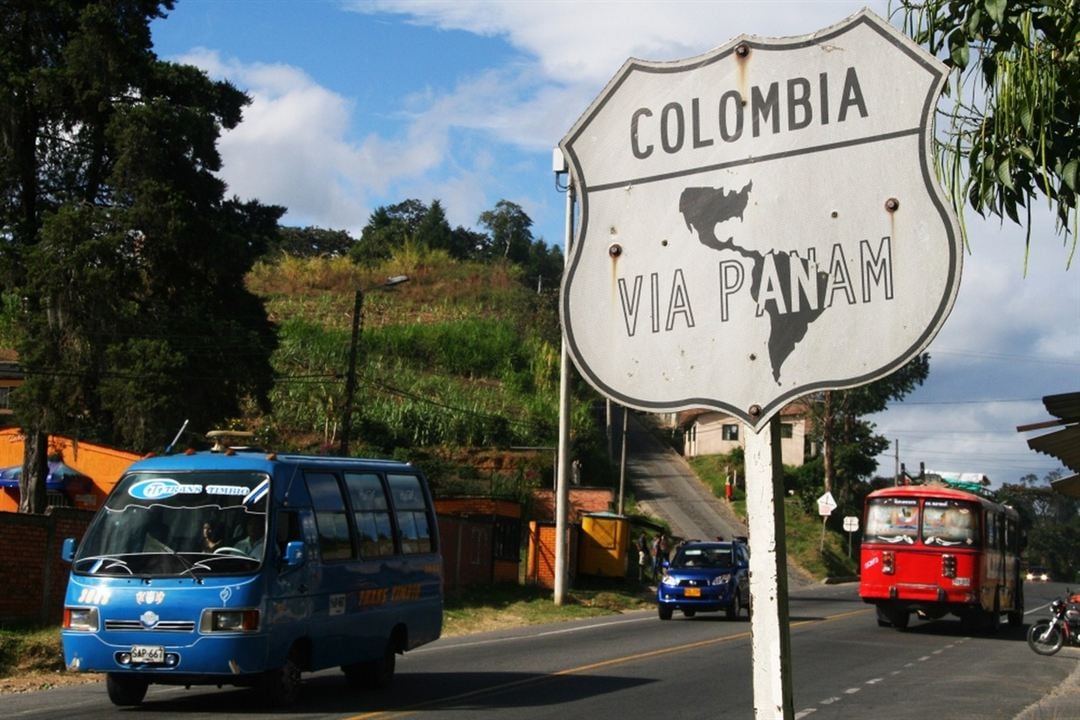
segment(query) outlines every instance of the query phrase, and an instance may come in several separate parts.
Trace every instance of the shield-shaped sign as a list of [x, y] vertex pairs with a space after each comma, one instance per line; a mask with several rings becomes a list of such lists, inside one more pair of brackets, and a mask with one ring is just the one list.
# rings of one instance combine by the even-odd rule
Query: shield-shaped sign
[[628, 406], [656, 412], [703, 407], [730, 413], [758, 429], [787, 402], [813, 391], [859, 386], [896, 370], [927, 347], [950, 311], [959, 285], [962, 245], [955, 216], [936, 179], [931, 153], [932, 118], [947, 69], [875, 14], [865, 10], [832, 27], [807, 36], [777, 39], [742, 36], [704, 55], [676, 62], [627, 61], [560, 143], [580, 199], [580, 222], [563, 281], [561, 311], [567, 346], [579, 370], [602, 393]]

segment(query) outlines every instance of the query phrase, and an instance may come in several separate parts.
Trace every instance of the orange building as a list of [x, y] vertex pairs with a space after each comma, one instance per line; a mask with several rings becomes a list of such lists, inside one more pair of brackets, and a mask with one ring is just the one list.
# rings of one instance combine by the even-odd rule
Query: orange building
[[[52, 504], [68, 506], [90, 510], [96, 510], [128, 467], [143, 456], [117, 449], [60, 436], [48, 436], [48, 455], [51, 460], [58, 460], [85, 476], [65, 485], [63, 493], [49, 494]], [[0, 469], [20, 465], [23, 461], [24, 437], [20, 429], [14, 428], [0, 429]], [[17, 512], [19, 504], [19, 488], [0, 488], [0, 511]]]

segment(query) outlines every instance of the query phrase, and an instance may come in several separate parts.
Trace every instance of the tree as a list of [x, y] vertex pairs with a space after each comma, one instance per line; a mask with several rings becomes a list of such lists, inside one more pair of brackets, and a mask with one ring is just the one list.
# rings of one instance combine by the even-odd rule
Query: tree
[[1066, 496], [1053, 490], [1049, 483], [1063, 476], [1059, 470], [1046, 475], [1041, 482], [1034, 474], [1025, 475], [1017, 484], [1005, 484], [998, 492], [998, 499], [1016, 508], [1021, 515], [1021, 522], [1027, 533], [1026, 555], [1030, 564], [1042, 565], [1048, 568], [1052, 578], [1071, 582], [1080, 572], [1080, 561], [1076, 556], [1076, 549], [1080, 544], [1080, 500]]
[[916, 357], [895, 372], [872, 383], [848, 390], [822, 392], [810, 398], [811, 437], [822, 446], [821, 474], [825, 490], [834, 493], [839, 505], [844, 508], [855, 496], [856, 483], [872, 475], [878, 466], [875, 457], [889, 447], [889, 440], [875, 433], [873, 424], [863, 419], [864, 416], [883, 411], [890, 402], [898, 401], [924, 382], [929, 372], [929, 355], [924, 353]]
[[282, 254], [300, 258], [325, 256], [332, 257], [348, 255], [355, 241], [345, 230], [333, 230], [314, 227], [281, 227], [277, 241], [270, 244], [266, 251], [271, 260]]
[[429, 212], [428, 206], [416, 199], [409, 199], [392, 206], [380, 206], [372, 213], [367, 224], [362, 231], [360, 240], [351, 249], [350, 254], [355, 262], [367, 265], [373, 265], [391, 257], [395, 250], [404, 247], [407, 243], [415, 241], [422, 222]]
[[[982, 215], [988, 212], [1020, 224], [1022, 214], [1029, 220], [1031, 205], [1044, 195], [1055, 210], [1059, 228], [1067, 237], [1071, 232], [1073, 253], [1077, 244], [1080, 153], [1080, 14], [1077, 0], [1042, 1], [1020, 0], [901, 0], [906, 32], [936, 55], [942, 55], [952, 74], [950, 127], [936, 145], [943, 173], [961, 217], [965, 202]], [[1030, 221], [1027, 240], [1030, 247]]]
[[0, 3], [0, 241], [0, 277], [5, 295], [20, 298], [16, 344], [26, 381], [13, 395], [17, 417], [26, 435], [21, 510], [42, 511], [48, 433], [65, 433], [143, 451], [163, 444], [186, 418], [196, 427], [206, 427], [236, 413], [243, 396], [264, 403], [272, 380], [269, 358], [276, 339], [261, 301], [244, 288], [243, 277], [274, 237], [283, 209], [225, 199], [216, 144], [221, 129], [236, 127], [248, 98], [228, 83], [211, 81], [197, 68], [158, 61], [151, 49], [149, 24], [172, 8], [171, 0], [51, 0]]
[[485, 211], [479, 216], [479, 224], [487, 229], [492, 241], [490, 250], [493, 255], [498, 255], [518, 264], [525, 264], [528, 260], [530, 249], [533, 243], [533, 236], [531, 231], [532, 221], [520, 206], [510, 201], [504, 199], [498, 201], [493, 210]]

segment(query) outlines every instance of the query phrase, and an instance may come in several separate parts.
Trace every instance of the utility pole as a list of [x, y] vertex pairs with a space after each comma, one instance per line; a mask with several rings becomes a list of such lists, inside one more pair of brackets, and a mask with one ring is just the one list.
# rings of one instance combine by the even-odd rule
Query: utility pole
[[[348, 457], [352, 423], [352, 411], [355, 392], [357, 356], [359, 340], [362, 329], [362, 313], [364, 294], [364, 289], [357, 289], [355, 293], [351, 340], [346, 379], [345, 395], [340, 444], [339, 445], [339, 455]], [[389, 278], [384, 282], [370, 289], [388, 288], [409, 281], [408, 276], [400, 275]]]

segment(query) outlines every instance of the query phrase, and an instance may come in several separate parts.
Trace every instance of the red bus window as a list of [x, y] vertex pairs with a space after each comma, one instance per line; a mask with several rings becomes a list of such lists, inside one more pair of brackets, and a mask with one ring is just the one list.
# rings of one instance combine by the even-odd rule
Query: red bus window
[[873, 500], [868, 505], [864, 542], [908, 543], [913, 544], [918, 536], [919, 526], [919, 508], [917, 499], [887, 497]]
[[959, 546], [971, 546], [975, 544], [976, 532], [975, 524], [976, 508], [970, 503], [953, 500], [935, 499], [924, 500], [923, 515], [922, 540], [926, 545]]

